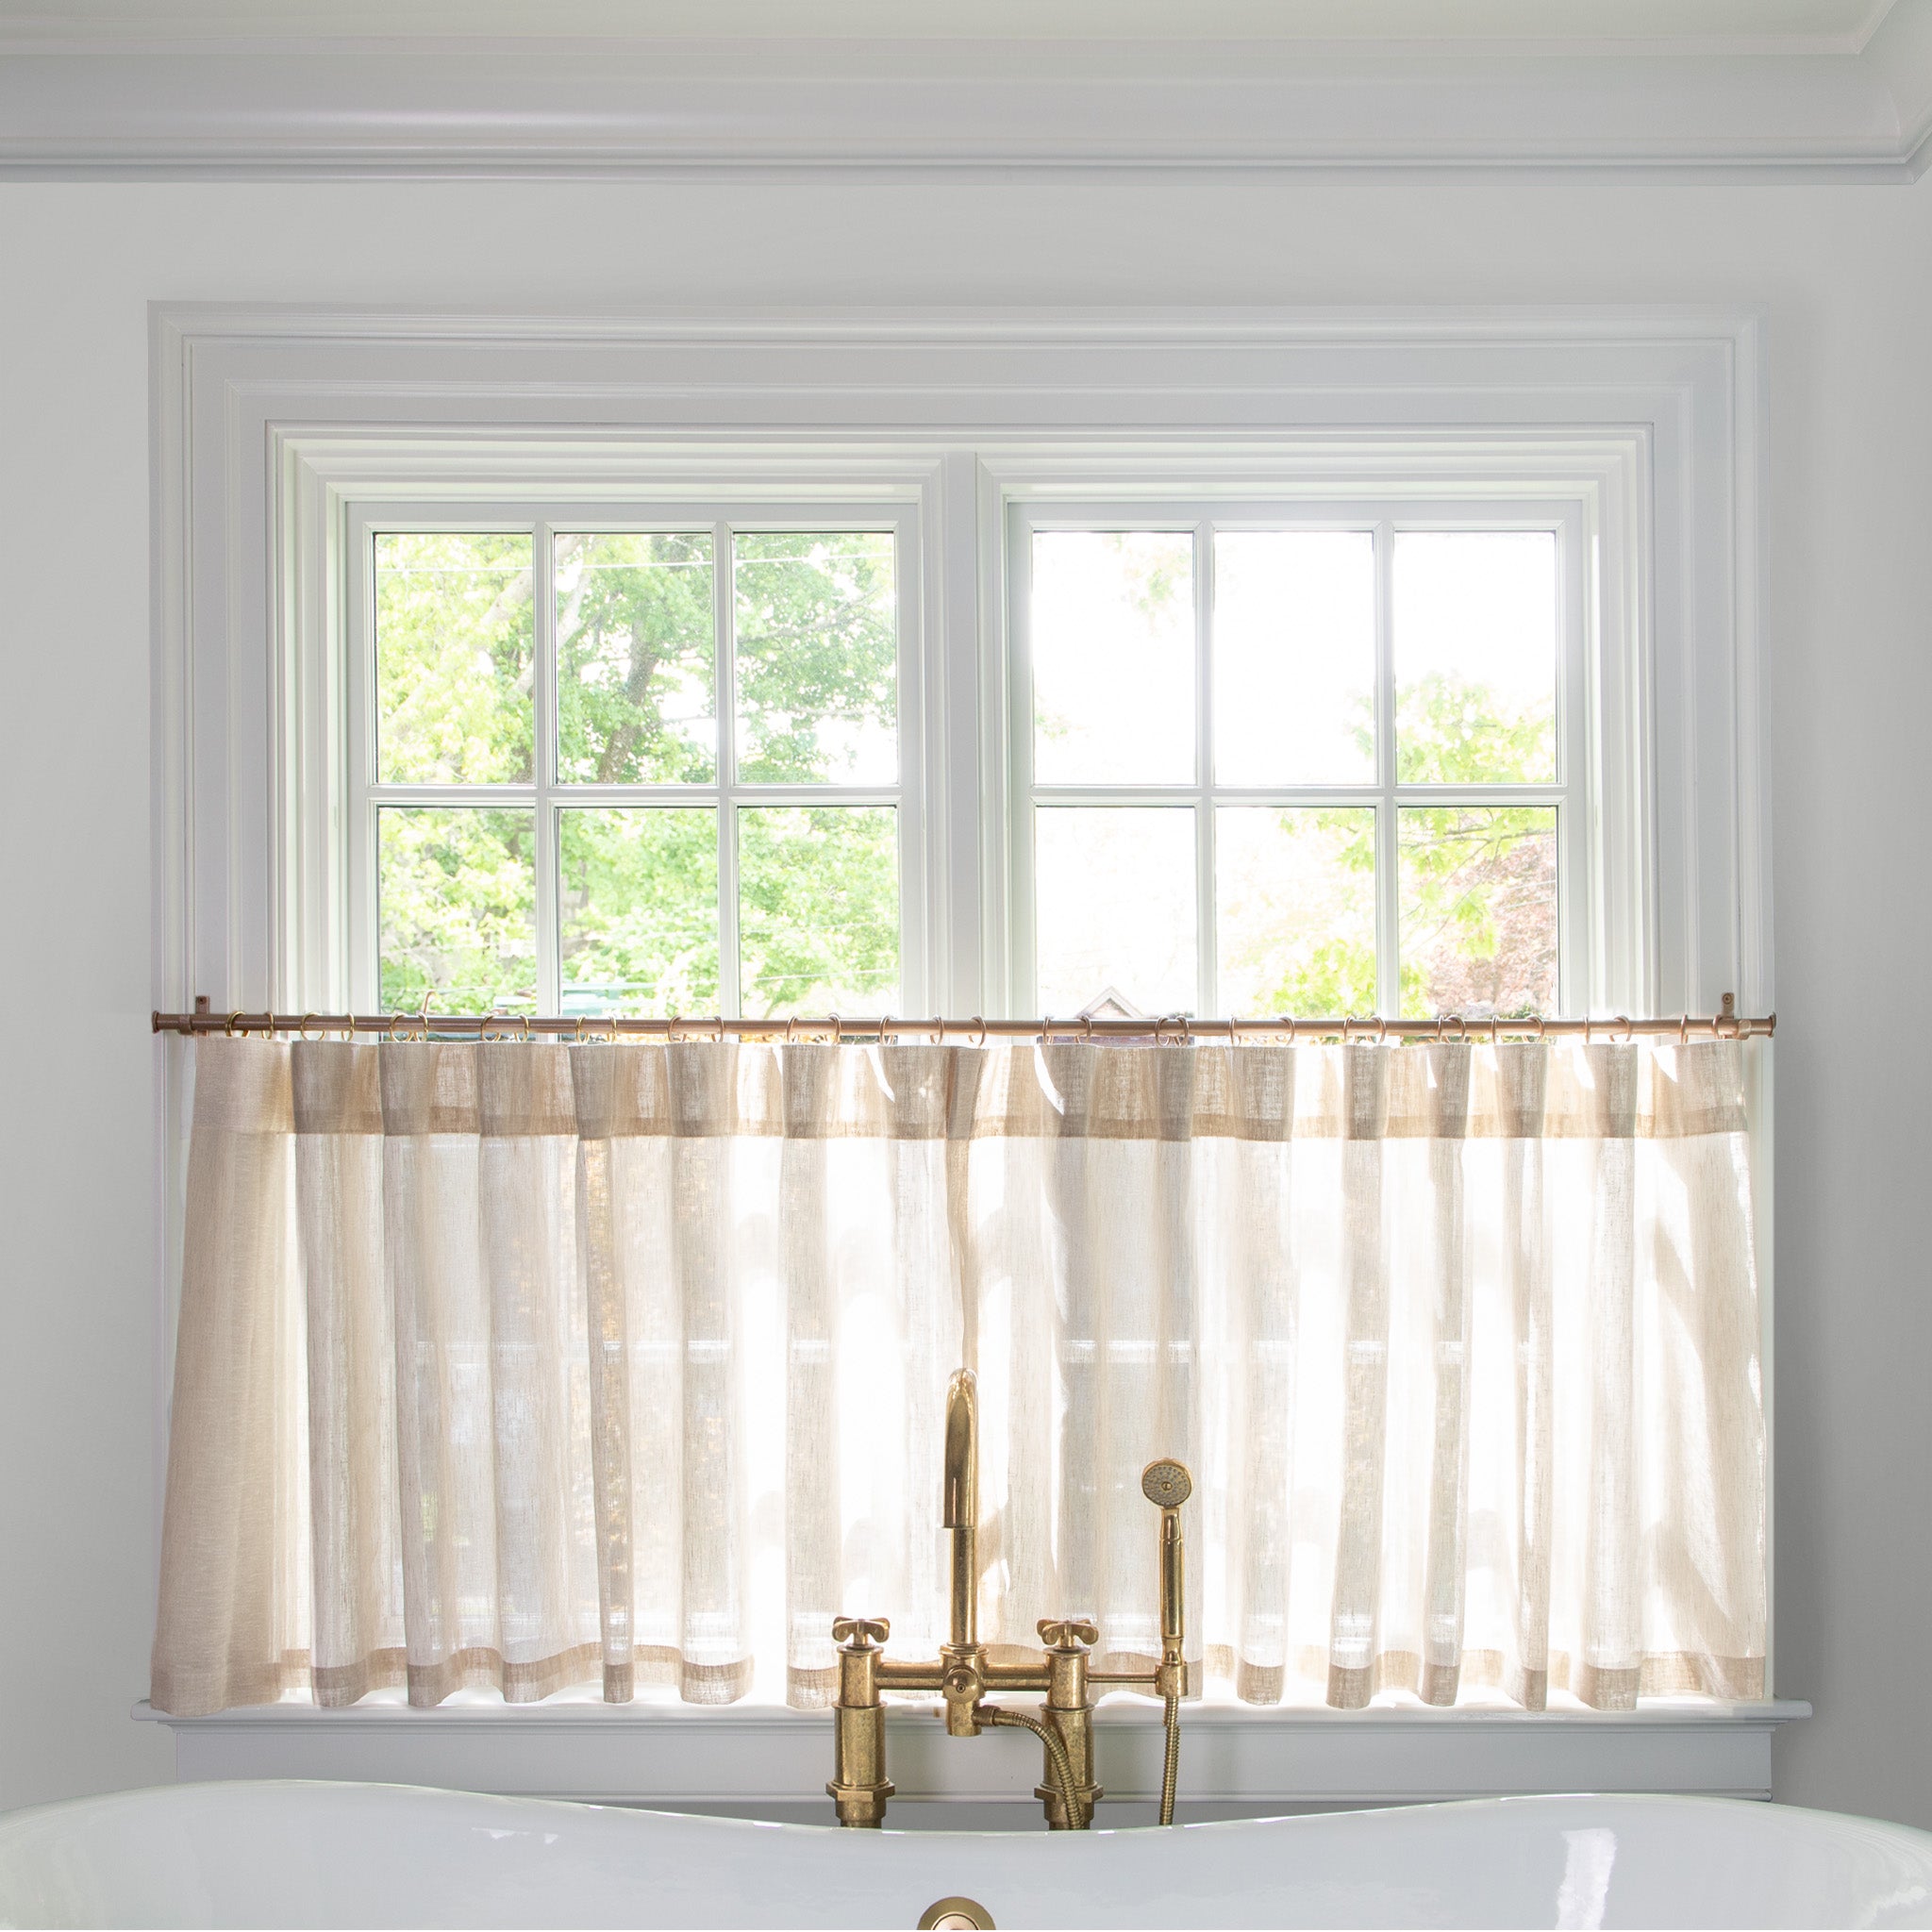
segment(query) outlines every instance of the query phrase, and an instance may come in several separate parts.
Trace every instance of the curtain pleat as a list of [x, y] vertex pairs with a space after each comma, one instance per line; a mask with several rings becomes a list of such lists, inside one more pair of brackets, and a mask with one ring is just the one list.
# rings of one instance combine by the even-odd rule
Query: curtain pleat
[[1390, 1277], [1383, 1264], [1384, 1209], [1383, 1180], [1388, 1056], [1369, 1045], [1340, 1050], [1341, 1157], [1341, 1225], [1345, 1306], [1341, 1372], [1343, 1397], [1343, 1448], [1326, 1700], [1340, 1709], [1363, 1707], [1376, 1690], [1377, 1618], [1383, 1558], [1382, 1532], [1388, 1418]]
[[393, 1686], [427, 1706], [467, 1688], [526, 1702], [581, 1685], [616, 1703], [658, 1686], [690, 1702], [830, 1699], [835, 1614], [889, 1615], [894, 1654], [930, 1656], [945, 1634], [947, 1545], [938, 1515], [943, 1391], [954, 1367], [974, 1367], [981, 1386], [979, 1631], [997, 1658], [1032, 1647], [1041, 1617], [1091, 1617], [1102, 1668], [1143, 1667], [1158, 1652], [1154, 1514], [1138, 1487], [1146, 1461], [1178, 1455], [1197, 1477], [1189, 1518], [1190, 1679], [1252, 1702], [1361, 1707], [1391, 1690], [1438, 1706], [1486, 1693], [1538, 1710], [1562, 1693], [1609, 1710], [1661, 1692], [1748, 1700], [1764, 1694], [1764, 1435], [1741, 1050], [1736, 1042], [1298, 1047], [269, 1043], [200, 1041], [153, 1703], [183, 1714], [304, 1693], [338, 1706]]
[[306, 1586], [310, 1527], [301, 1439], [308, 1424], [300, 1281], [291, 1264], [293, 1152], [286, 1053], [249, 1053], [247, 1041], [206, 1041], [198, 1058], [164, 1518], [163, 1557], [150, 1698], [163, 1711], [204, 1711], [275, 1700], [308, 1679], [309, 1618]]
[[1471, 1055], [1466, 1048], [1436, 1046], [1424, 1050], [1431, 1102], [1426, 1150], [1432, 1209], [1428, 1228], [1434, 1424], [1430, 1453], [1421, 1695], [1429, 1705], [1453, 1705], [1457, 1698], [1464, 1641], [1464, 1597], [1468, 1526], [1469, 1377], [1469, 1267], [1464, 1211], [1464, 1160]]
[[308, 1421], [308, 1464], [315, 1589], [312, 1655], [314, 1699], [325, 1706], [352, 1704], [371, 1690], [406, 1681], [393, 1304], [384, 1251], [384, 1141], [377, 1049], [362, 1045], [326, 1056], [305, 1055], [291, 1059], [300, 1280], [306, 1290]]
[[[1510, 1045], [1496, 1054], [1494, 1115], [1499, 1137], [1480, 1153], [1491, 1157], [1499, 1182], [1491, 1241], [1497, 1287], [1496, 1331], [1506, 1340], [1514, 1421], [1513, 1438], [1487, 1460], [1485, 1491], [1513, 1496], [1514, 1509], [1493, 1521], [1492, 1573], [1499, 1586], [1492, 1609], [1501, 1645], [1500, 1683], [1527, 1709], [1541, 1710], [1547, 1706], [1553, 1465], [1552, 1403], [1552, 1308], [1543, 1195], [1542, 1133], [1547, 1058], [1531, 1048]], [[1501, 1388], [1491, 1397], [1501, 1412]]]

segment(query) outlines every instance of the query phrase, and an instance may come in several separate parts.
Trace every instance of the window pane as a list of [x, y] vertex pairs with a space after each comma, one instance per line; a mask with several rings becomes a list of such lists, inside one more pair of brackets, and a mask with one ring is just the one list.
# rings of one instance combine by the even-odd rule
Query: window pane
[[1408, 1018], [1453, 1012], [1467, 1017], [1554, 1015], [1557, 997], [1557, 811], [1546, 808], [1457, 806], [1399, 811], [1402, 1015]]
[[558, 776], [564, 783], [708, 783], [716, 773], [712, 540], [708, 534], [558, 534], [555, 541], [558, 680]]
[[1216, 860], [1219, 969], [1222, 1009], [1234, 1017], [1287, 1014], [1306, 1017], [1374, 1013], [1377, 1005], [1375, 914], [1375, 813], [1372, 808], [1325, 809], [1239, 807], [1218, 810]]
[[875, 533], [741, 533], [734, 538], [739, 776], [749, 781], [891, 784], [897, 778], [895, 559], [892, 534]]
[[379, 813], [378, 923], [381, 1003], [386, 1010], [415, 1010], [430, 990], [438, 1007], [447, 1011], [530, 1010], [536, 1002], [534, 813], [528, 810], [383, 808]]
[[1375, 777], [1374, 711], [1375, 647], [1374, 541], [1367, 533], [1218, 533], [1215, 543], [1214, 610], [1216, 779], [1233, 785], [1370, 784]]
[[1073, 1015], [1112, 991], [1130, 1008], [1148, 1015], [1196, 1011], [1197, 985], [1194, 812], [1187, 808], [1043, 808], [1036, 810], [1036, 945], [1039, 997], [1042, 1015]]
[[1031, 646], [1035, 714], [1034, 777], [1042, 784], [1191, 783], [1195, 772], [1195, 701], [1192, 537], [1187, 532], [1036, 533], [1032, 549]]
[[841, 1011], [877, 1016], [899, 1003], [899, 878], [895, 811], [889, 808], [743, 808], [738, 813], [741, 1002], [746, 1016]]
[[1395, 538], [1393, 626], [1397, 696], [1398, 778], [1407, 783], [1510, 783], [1553, 781], [1557, 776], [1556, 700], [1557, 648], [1557, 542], [1550, 532], [1402, 533]]
[[533, 540], [528, 534], [394, 533], [375, 538], [376, 715], [378, 781], [392, 783], [528, 782], [532, 777]]
[[565, 1013], [700, 1014], [719, 1010], [717, 814], [708, 809], [571, 809], [560, 812], [558, 903], [562, 958], [560, 1010]]

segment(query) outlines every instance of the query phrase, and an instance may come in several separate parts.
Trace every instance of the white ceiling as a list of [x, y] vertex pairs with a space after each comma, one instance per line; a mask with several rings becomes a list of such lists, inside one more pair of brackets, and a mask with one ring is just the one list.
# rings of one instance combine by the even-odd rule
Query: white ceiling
[[1370, 44], [1420, 43], [1567, 53], [1859, 53], [1894, 0], [0, 0], [0, 42], [339, 38], [733, 40], [1257, 41]]

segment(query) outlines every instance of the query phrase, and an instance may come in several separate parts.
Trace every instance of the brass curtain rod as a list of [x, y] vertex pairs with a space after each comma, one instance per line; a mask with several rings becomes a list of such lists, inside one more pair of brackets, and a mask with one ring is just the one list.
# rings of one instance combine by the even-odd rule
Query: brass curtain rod
[[1590, 1043], [1648, 1038], [1678, 1040], [1769, 1038], [1775, 1032], [1775, 1013], [1758, 1019], [1738, 1015], [1733, 994], [1725, 994], [1718, 1015], [1670, 1018], [1487, 1019], [1386, 1020], [1373, 1016], [1198, 1020], [1181, 1016], [1007, 1020], [828, 1016], [785, 1020], [710, 1017], [538, 1017], [497, 1013], [450, 1015], [429, 1011], [363, 1015], [215, 1012], [207, 998], [197, 998], [192, 1013], [152, 1014], [152, 1031], [189, 1035], [377, 1035], [396, 1041], [433, 1039], [606, 1041], [641, 1039], [817, 1042], [890, 1039], [937, 1044], [950, 1039], [979, 1045], [994, 1040], [1084, 1041], [1136, 1039], [1178, 1043], [1217, 1040], [1250, 1041], [1339, 1039], [1345, 1043], [1415, 1041], [1492, 1042], [1501, 1039], [1581, 1039]]

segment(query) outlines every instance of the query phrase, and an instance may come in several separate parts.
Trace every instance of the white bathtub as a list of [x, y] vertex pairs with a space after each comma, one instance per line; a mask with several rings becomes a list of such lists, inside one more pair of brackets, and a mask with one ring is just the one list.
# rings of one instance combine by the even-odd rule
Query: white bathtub
[[1932, 1835], [1859, 1819], [1734, 1801], [1657, 1797], [1535, 1797], [1084, 1835], [852, 1832], [397, 1787], [291, 1781], [166, 1787], [42, 1807], [0, 1818], [0, 1924], [11, 1926], [915, 1926], [928, 1907], [950, 1894], [975, 1899], [1000, 1926], [1932, 1926]]

